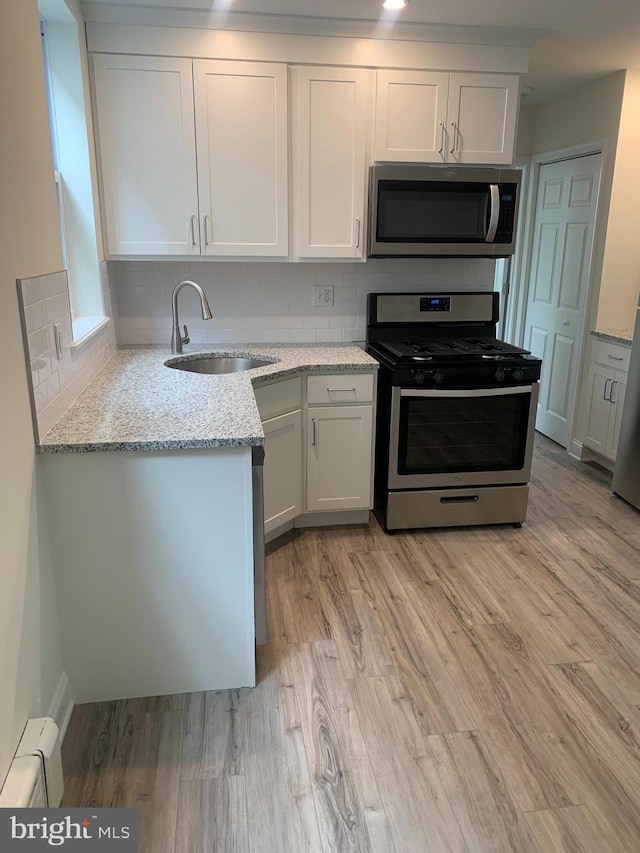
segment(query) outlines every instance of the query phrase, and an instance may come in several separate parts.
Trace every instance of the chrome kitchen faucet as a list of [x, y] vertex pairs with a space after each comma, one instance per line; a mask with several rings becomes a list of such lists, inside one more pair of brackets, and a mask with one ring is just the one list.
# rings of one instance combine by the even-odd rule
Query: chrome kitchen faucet
[[190, 340], [187, 326], [184, 324], [184, 337], [180, 330], [178, 316], [178, 295], [182, 288], [186, 286], [190, 286], [195, 289], [199, 296], [201, 302], [202, 318], [207, 320], [213, 317], [207, 298], [201, 286], [190, 280], [183, 280], [176, 285], [173, 291], [172, 300], [172, 325], [171, 348], [172, 354], [182, 354], [184, 344], [188, 344]]

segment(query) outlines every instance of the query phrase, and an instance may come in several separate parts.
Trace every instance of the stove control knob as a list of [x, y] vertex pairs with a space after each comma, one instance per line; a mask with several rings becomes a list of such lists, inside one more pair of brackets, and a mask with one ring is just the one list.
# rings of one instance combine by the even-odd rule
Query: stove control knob
[[425, 374], [422, 372], [416, 372], [414, 375], [414, 379], [417, 385], [423, 385], [425, 381]]
[[437, 384], [441, 384], [444, 380], [444, 373], [440, 370], [436, 370], [433, 374], [433, 381]]
[[507, 375], [505, 370], [503, 368], [499, 368], [495, 371], [494, 375], [494, 379], [499, 382], [501, 382], [505, 380]]
[[514, 380], [518, 381], [522, 381], [524, 378], [524, 370], [521, 368], [516, 368], [513, 372], [513, 376]]

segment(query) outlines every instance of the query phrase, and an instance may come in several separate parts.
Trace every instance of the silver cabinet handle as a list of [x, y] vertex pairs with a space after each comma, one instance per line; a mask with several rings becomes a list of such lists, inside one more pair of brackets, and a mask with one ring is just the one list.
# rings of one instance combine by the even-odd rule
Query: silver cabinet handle
[[443, 153], [445, 142], [445, 136], [446, 130], [444, 121], [440, 121], [439, 124], [441, 128], [441, 144], [439, 150], [438, 148], [438, 153], [441, 154]]
[[208, 225], [208, 221], [209, 217], [206, 213], [204, 216], [204, 232], [205, 246], [209, 247], [208, 246], [209, 244]]
[[359, 218], [356, 218], [355, 222], [356, 224], [356, 248], [359, 248], [360, 244], [361, 223]]
[[451, 122], [453, 129], [453, 143], [449, 153], [452, 154], [457, 150], [457, 147], [459, 131], [456, 122]]
[[355, 387], [349, 388], [331, 388], [327, 387], [327, 392], [329, 393], [344, 392], [351, 392], [355, 393], [356, 392], [356, 388]]
[[316, 446], [316, 419], [312, 417], [312, 446]]
[[195, 228], [195, 223], [196, 217], [193, 213], [190, 218], [191, 228], [191, 232], [192, 246], [196, 246], [197, 244]]
[[607, 358], [617, 361], [623, 361], [624, 359], [624, 357], [619, 357], [609, 354], [607, 354]]
[[607, 395], [607, 383], [613, 382], [614, 381], [608, 378], [605, 381], [605, 385], [603, 391], [603, 400], [611, 402], [610, 396]]
[[613, 392], [615, 387], [619, 384], [619, 380], [614, 380], [612, 383], [609, 399], [609, 401], [614, 405], [617, 401], [617, 396], [615, 400], [613, 397]]

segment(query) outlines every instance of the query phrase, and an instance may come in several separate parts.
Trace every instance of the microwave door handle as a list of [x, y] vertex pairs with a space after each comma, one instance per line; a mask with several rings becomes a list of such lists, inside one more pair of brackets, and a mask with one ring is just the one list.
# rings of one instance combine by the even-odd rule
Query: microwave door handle
[[500, 211], [500, 199], [499, 188], [497, 184], [489, 184], [490, 195], [490, 215], [486, 238], [486, 243], [492, 243], [495, 238], [498, 226]]

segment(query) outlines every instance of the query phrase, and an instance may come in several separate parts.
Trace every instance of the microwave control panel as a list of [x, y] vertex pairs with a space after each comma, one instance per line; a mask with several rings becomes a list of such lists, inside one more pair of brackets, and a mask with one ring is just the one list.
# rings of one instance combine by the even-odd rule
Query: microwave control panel
[[514, 224], [516, 211], [517, 193], [517, 184], [500, 184], [499, 190], [500, 198], [500, 212], [496, 234], [494, 240], [495, 243], [511, 243], [513, 239]]

